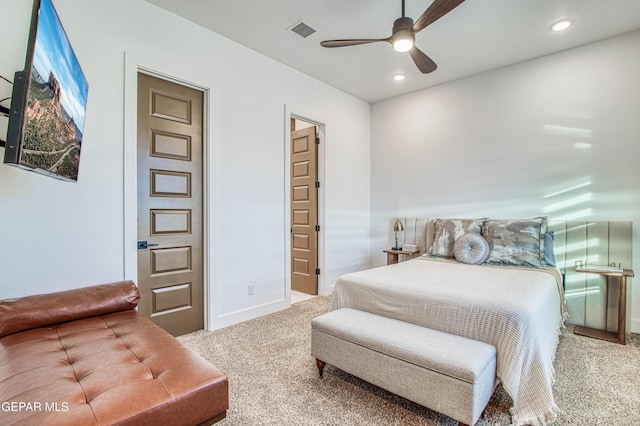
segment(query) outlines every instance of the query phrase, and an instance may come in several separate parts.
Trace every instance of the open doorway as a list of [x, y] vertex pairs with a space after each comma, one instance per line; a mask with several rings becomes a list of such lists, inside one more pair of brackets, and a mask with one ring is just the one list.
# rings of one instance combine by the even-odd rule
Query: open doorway
[[319, 174], [319, 149], [321, 130], [318, 124], [291, 115], [290, 122], [290, 150], [289, 154], [290, 176], [290, 195], [289, 199], [290, 217], [290, 266], [291, 302], [295, 303], [318, 294], [318, 278], [321, 272], [319, 265], [319, 237], [321, 231], [319, 209], [319, 193], [321, 185]]

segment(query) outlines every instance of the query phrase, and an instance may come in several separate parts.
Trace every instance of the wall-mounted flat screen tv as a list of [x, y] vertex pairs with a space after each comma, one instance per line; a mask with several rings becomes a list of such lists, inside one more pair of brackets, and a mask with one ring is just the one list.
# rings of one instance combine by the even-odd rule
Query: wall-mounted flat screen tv
[[67, 181], [77, 181], [79, 168], [88, 91], [88, 84], [51, 0], [34, 0], [25, 69], [15, 73], [5, 151], [4, 163], [16, 166]]

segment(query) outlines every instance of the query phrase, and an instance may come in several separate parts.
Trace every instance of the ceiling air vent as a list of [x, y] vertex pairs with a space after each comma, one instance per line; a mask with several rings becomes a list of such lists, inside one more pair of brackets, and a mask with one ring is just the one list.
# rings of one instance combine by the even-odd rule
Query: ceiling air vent
[[288, 29], [301, 37], [306, 39], [308, 37], [312, 34], [316, 32], [316, 30], [304, 22], [300, 21], [295, 24]]

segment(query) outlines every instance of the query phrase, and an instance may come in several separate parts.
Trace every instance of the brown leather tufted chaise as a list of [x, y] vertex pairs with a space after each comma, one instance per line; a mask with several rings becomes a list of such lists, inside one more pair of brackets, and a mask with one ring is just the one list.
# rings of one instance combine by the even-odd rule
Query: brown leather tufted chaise
[[61, 292], [0, 301], [0, 424], [5, 425], [186, 425], [211, 424], [225, 417], [228, 406], [228, 379], [216, 368], [135, 310], [139, 299], [138, 289], [132, 281], [125, 281]]

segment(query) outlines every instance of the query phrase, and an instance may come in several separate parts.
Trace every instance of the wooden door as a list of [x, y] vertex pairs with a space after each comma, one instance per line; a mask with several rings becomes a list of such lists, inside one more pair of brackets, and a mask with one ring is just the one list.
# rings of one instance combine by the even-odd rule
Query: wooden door
[[203, 92], [139, 73], [138, 81], [138, 285], [141, 295], [139, 311], [173, 335], [180, 335], [204, 328], [203, 268], [203, 203], [202, 190]]
[[291, 139], [291, 260], [291, 277], [292, 289], [310, 294], [317, 294], [317, 233], [318, 217], [317, 210], [317, 155], [316, 128], [313, 126], [292, 132]]

